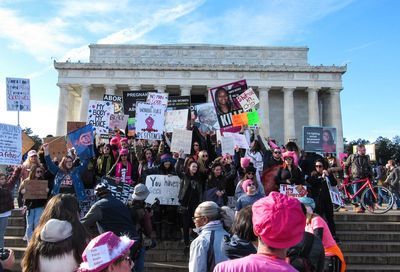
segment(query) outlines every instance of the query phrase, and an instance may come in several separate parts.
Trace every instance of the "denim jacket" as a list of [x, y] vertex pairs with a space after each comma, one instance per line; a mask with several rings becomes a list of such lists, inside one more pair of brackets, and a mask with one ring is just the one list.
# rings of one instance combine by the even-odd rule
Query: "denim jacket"
[[[87, 166], [89, 161], [85, 160], [78, 166], [73, 168], [69, 174], [71, 177], [77, 199], [81, 201], [85, 200], [86, 196], [84, 189], [84, 185], [81, 179], [81, 173], [85, 170]], [[50, 155], [46, 155], [45, 158], [46, 164], [50, 172], [55, 175], [54, 182], [54, 186], [51, 195], [55, 195], [59, 193], [62, 181], [65, 175], [56, 164], [51, 160]]]
[[224, 236], [229, 235], [224, 229], [221, 221], [217, 220], [216, 221], [212, 221], [207, 224], [199, 229], [199, 236], [191, 243], [190, 248], [189, 272], [208, 272], [207, 263], [207, 254], [210, 242], [211, 231], [215, 230], [214, 235], [214, 241], [213, 248], [214, 246], [215, 265], [219, 263], [228, 259], [224, 252]]

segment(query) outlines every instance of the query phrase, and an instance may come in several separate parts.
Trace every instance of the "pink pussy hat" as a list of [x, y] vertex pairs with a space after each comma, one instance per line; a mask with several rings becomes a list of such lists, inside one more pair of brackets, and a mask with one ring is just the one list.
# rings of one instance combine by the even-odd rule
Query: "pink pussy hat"
[[244, 157], [240, 159], [240, 162], [241, 166], [243, 169], [249, 166], [250, 162], [250, 158], [248, 157]]
[[106, 268], [113, 263], [119, 258], [123, 256], [131, 247], [135, 243], [126, 236], [119, 237], [112, 232], [108, 231], [92, 239], [86, 247], [82, 255], [83, 261], [78, 269], [78, 272], [97, 272], [101, 271]]
[[255, 202], [252, 207], [253, 217], [252, 217], [254, 233], [261, 239], [263, 243], [271, 247], [280, 249], [289, 248], [299, 243], [303, 238], [306, 222], [306, 218], [302, 210], [300, 202], [297, 199], [289, 197], [278, 192], [272, 192], [267, 196]]
[[245, 180], [244, 180], [242, 184], [242, 188], [244, 192], [247, 192], [247, 187], [248, 187], [250, 183], [254, 183], [253, 180], [249, 179]]

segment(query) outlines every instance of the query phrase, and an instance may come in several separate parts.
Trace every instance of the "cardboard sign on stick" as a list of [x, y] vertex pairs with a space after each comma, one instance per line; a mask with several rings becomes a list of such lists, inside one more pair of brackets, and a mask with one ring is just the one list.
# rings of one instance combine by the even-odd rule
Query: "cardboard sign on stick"
[[60, 160], [61, 160], [63, 156], [65, 156], [67, 153], [67, 143], [64, 136], [59, 136], [61, 137], [48, 137], [43, 139], [43, 142], [49, 144], [49, 150], [51, 158], [57, 157], [59, 161]]
[[48, 181], [46, 180], [28, 180], [24, 181], [24, 187], [26, 191], [24, 195], [24, 199], [47, 199], [48, 195]]
[[0, 124], [0, 165], [20, 165], [22, 158], [21, 150], [22, 152], [22, 144], [21, 127], [12, 125], [4, 124]]
[[254, 108], [259, 102], [259, 100], [256, 95], [252, 88], [250, 88], [248, 89], [236, 98], [242, 107], [244, 111], [248, 111]]
[[183, 151], [186, 154], [190, 154], [191, 150], [192, 138], [192, 131], [186, 130], [174, 129], [173, 131], [171, 145], [171, 151], [174, 152], [179, 152]]
[[28, 152], [35, 144], [35, 143], [32, 139], [32, 138], [27, 135], [24, 131], [21, 132], [22, 136], [22, 155]]

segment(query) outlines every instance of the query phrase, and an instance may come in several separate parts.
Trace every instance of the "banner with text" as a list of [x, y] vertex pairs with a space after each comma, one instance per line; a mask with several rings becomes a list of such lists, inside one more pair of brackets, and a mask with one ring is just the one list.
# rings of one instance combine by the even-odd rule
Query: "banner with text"
[[20, 165], [22, 161], [22, 131], [20, 127], [12, 125], [4, 124], [0, 124], [0, 165]]
[[165, 131], [168, 132], [173, 132], [174, 129], [185, 129], [187, 128], [188, 118], [188, 109], [184, 109], [182, 110], [174, 110], [165, 112]]
[[232, 115], [241, 113], [244, 111], [237, 99], [241, 94], [247, 90], [247, 85], [246, 80], [241, 80], [236, 82], [235, 82], [216, 87], [209, 90], [213, 101], [218, 118], [218, 120], [221, 130], [226, 131], [236, 131], [239, 129], [233, 129], [232, 119]]
[[152, 105], [142, 102], [138, 102], [136, 110], [136, 121], [135, 125], [136, 129], [136, 139], [158, 140], [162, 140], [162, 136], [164, 131], [165, 107], [157, 105]]
[[161, 205], [179, 205], [178, 197], [181, 179], [177, 176], [157, 175], [149, 175], [146, 179], [146, 185], [150, 192], [149, 196], [146, 198], [146, 202], [152, 204], [158, 199]]
[[313, 152], [332, 153], [336, 153], [336, 139], [337, 135], [336, 132], [336, 128], [330, 127], [319, 127], [303, 126], [303, 148], [305, 152]]
[[88, 113], [87, 124], [91, 124], [93, 126], [94, 130], [97, 134], [108, 134], [109, 132], [109, 126], [110, 116], [113, 112], [114, 111], [112, 102], [106, 101], [100, 101], [90, 100], [89, 102]]
[[168, 93], [148, 93], [148, 94], [147, 98], [146, 103], [153, 105], [157, 105], [167, 107], [168, 101]]
[[123, 114], [123, 105], [122, 96], [113, 95], [105, 94], [104, 93], [103, 100], [104, 101], [108, 101], [113, 103], [114, 111], [113, 113], [116, 114]]
[[7, 105], [7, 111], [31, 111], [30, 87], [30, 80], [22, 78], [6, 78]]
[[111, 114], [110, 117], [109, 126], [110, 132], [121, 129], [122, 129], [124, 132], [127, 125], [128, 120], [129, 116], [128, 115], [116, 114]]
[[[131, 118], [135, 117], [136, 113], [136, 106], [137, 102], [145, 102], [147, 99], [148, 93], [151, 91], [124, 91], [123, 94], [123, 104], [124, 114], [129, 116]], [[150, 92], [154, 92], [156, 91], [152, 91]]]
[[281, 184], [280, 187], [280, 193], [288, 196], [298, 198], [302, 197], [307, 196], [307, 187], [302, 185], [297, 185]]
[[191, 101], [191, 97], [189, 96], [170, 96], [169, 95], [168, 100], [167, 110], [174, 110], [187, 109], [190, 107]]
[[256, 107], [256, 106], [259, 102], [259, 100], [252, 88], [247, 89], [247, 90], [237, 97], [237, 100], [240, 104], [244, 111], [249, 111], [254, 108]]

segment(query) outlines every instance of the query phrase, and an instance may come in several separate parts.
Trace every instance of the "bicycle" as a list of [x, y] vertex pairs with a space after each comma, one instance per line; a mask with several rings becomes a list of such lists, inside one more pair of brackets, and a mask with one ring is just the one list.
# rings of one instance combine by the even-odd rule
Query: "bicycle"
[[[376, 214], [383, 214], [389, 211], [393, 207], [394, 203], [394, 197], [390, 190], [384, 186], [378, 185], [373, 184], [369, 178], [365, 178], [349, 182], [347, 178], [345, 178], [342, 184], [338, 188], [342, 199], [344, 204], [354, 204], [354, 200], [357, 196], [361, 195], [360, 203], [364, 209], [371, 213]], [[348, 189], [348, 187], [357, 183], [364, 183], [356, 192], [352, 194], [354, 188], [351, 188], [351, 193]], [[338, 205], [334, 205], [334, 210], [337, 211], [342, 207]]]

